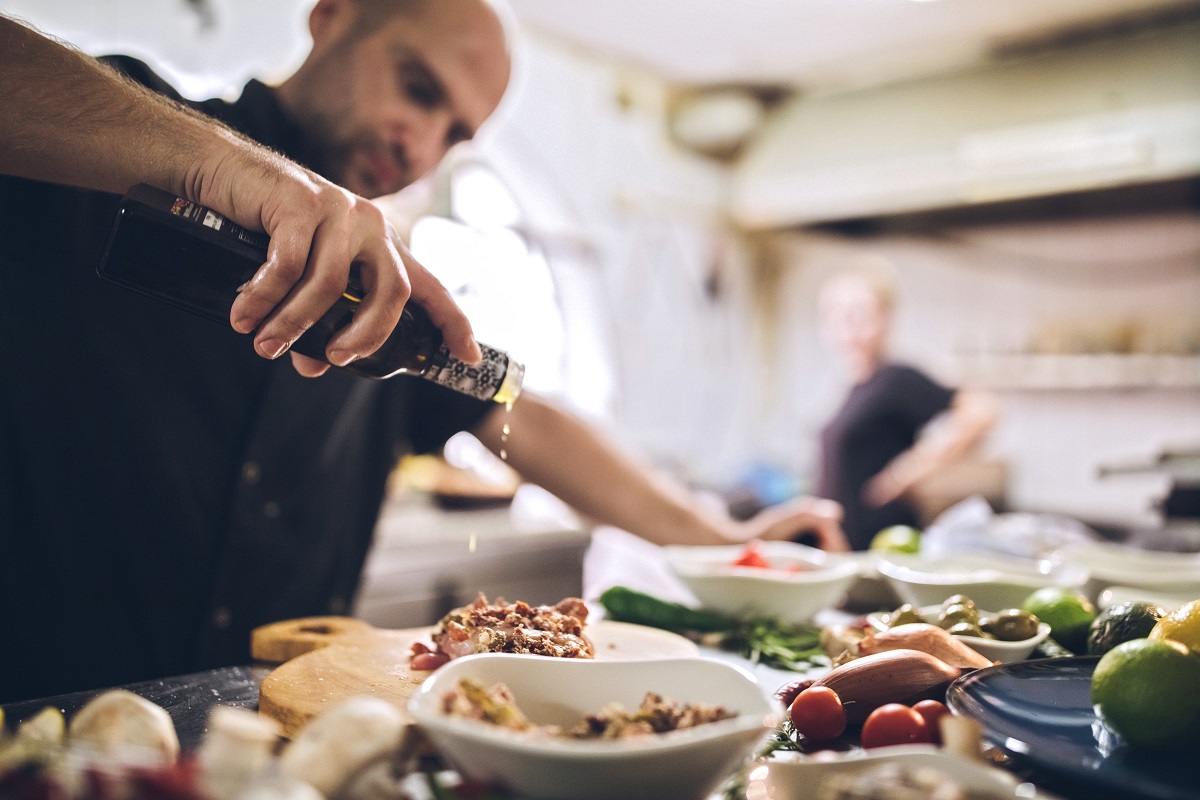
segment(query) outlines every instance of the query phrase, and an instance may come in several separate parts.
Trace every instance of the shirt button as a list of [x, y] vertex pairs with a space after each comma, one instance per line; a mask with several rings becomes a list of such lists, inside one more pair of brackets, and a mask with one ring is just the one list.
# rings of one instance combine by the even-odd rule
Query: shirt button
[[269, 501], [263, 505], [263, 514], [265, 518], [273, 520], [280, 517], [282, 510], [280, 504], [274, 501]]
[[242, 482], [249, 486], [257, 485], [261, 477], [261, 468], [259, 464], [253, 461], [247, 461], [242, 465], [241, 472]]
[[226, 607], [220, 607], [213, 612], [211, 621], [214, 628], [218, 630], [225, 630], [230, 626], [232, 617], [230, 609]]

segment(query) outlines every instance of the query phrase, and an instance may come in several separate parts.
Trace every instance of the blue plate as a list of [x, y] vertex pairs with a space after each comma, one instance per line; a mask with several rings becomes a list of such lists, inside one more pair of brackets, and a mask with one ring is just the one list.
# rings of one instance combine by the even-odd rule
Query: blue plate
[[1132, 748], [1101, 724], [1089, 698], [1091, 679], [1098, 657], [1048, 659], [1009, 663], [978, 670], [953, 683], [947, 693], [947, 704], [955, 713], [974, 718], [983, 725], [985, 739], [1014, 759], [1015, 764], [1035, 773], [1030, 777], [1056, 791], [1078, 797], [1114, 797], [1151, 800], [1197, 800], [1200, 796], [1200, 778], [1194, 746], [1173, 755]]

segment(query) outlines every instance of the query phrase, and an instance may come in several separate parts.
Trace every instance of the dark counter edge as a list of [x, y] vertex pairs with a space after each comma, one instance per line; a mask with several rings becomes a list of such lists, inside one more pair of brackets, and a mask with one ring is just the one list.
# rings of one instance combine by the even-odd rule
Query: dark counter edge
[[[270, 666], [250, 665], [223, 668], [124, 685], [116, 688], [126, 689], [164, 708], [173, 720], [182, 750], [188, 752], [197, 749], [203, 740], [210, 712], [214, 706], [225, 705], [257, 710], [261, 682], [271, 670]], [[3, 706], [5, 724], [10, 730], [22, 720], [29, 718], [48, 706], [59, 708], [69, 718], [88, 701], [107, 689], [96, 689], [7, 704]]]

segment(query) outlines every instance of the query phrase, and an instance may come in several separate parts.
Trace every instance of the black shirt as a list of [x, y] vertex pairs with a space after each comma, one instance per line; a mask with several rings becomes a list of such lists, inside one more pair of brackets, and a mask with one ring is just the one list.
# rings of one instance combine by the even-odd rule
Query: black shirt
[[914, 509], [900, 499], [873, 509], [862, 500], [864, 485], [900, 454], [912, 447], [922, 427], [950, 406], [955, 391], [940, 385], [912, 367], [885, 363], [864, 382], [853, 387], [840, 409], [823, 430], [821, 436], [821, 472], [817, 495], [840, 502], [846, 511], [843, 526], [854, 550], [865, 550], [876, 532], [895, 524], [918, 525]]
[[[101, 280], [95, 272], [116, 208], [116, 196], [0, 176], [0, 616], [0, 703], [247, 662], [250, 629], [286, 617], [346, 612], [353, 600], [390, 469], [401, 452], [437, 449], [454, 432], [473, 426], [492, 406], [413, 378], [372, 381], [334, 370], [315, 380], [301, 378], [285, 358], [271, 363], [255, 355], [250, 337]], [[282, 153], [304, 160], [303, 137], [265, 85], [252, 81], [236, 103], [208, 100], [197, 107]], [[178, 95], [140, 62], [115, 58], [110, 62], [149, 87], [178, 99]]]

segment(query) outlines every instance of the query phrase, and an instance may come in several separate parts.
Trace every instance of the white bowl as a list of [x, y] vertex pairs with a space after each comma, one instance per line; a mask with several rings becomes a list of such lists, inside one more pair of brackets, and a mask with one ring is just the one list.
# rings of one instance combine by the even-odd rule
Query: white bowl
[[1138, 601], [1154, 603], [1162, 607], [1169, 612], [1173, 611], [1192, 601], [1200, 598], [1200, 592], [1190, 593], [1170, 593], [1147, 590], [1142, 588], [1116, 585], [1106, 587], [1100, 592], [1096, 604], [1102, 611], [1126, 601]]
[[767, 762], [767, 788], [771, 800], [817, 800], [823, 780], [834, 775], [854, 775], [895, 760], [908, 768], [934, 768], [961, 786], [971, 798], [1049, 798], [1043, 793], [1018, 793], [1017, 788], [1022, 783], [1011, 774], [978, 760], [970, 760], [952, 755], [934, 745], [897, 745], [830, 755], [826, 753], [816, 757], [799, 754], [777, 754]]
[[781, 569], [733, 566], [733, 562], [744, 552], [744, 546], [671, 546], [664, 548], [668, 564], [707, 609], [735, 616], [753, 615], [772, 616], [789, 623], [807, 623], [818, 611], [834, 606], [855, 580], [860, 567], [852, 557], [827, 552], [793, 542], [762, 542], [758, 550], [767, 560]]
[[1090, 578], [1084, 591], [1095, 600], [1103, 589], [1116, 585], [1169, 595], [1191, 595], [1193, 599], [1200, 596], [1200, 555], [1151, 551], [1107, 542], [1087, 542], [1068, 546], [1062, 549], [1063, 558], [1088, 570]]
[[[1026, 639], [1009, 641], [955, 634], [954, 637], [990, 660], [1005, 663], [1026, 659], [1035, 648], [1051, 634], [1051, 628], [1047, 623], [1039, 622], [1037, 635]], [[889, 612], [875, 612], [867, 615], [866, 619], [873, 628], [880, 631], [887, 630]], [[918, 612], [925, 621], [935, 625], [942, 605], [932, 605], [919, 608]], [[979, 611], [979, 616], [984, 617], [996, 613], [987, 611]]]
[[[409, 701], [408, 710], [444, 757], [466, 777], [506, 788], [523, 797], [562, 800], [599, 800], [603, 798], [704, 798], [751, 755], [782, 719], [782, 709], [746, 670], [732, 665], [698, 658], [639, 662], [607, 662], [502, 654], [483, 654], [456, 659], [434, 672]], [[536, 737], [477, 721], [444, 715], [440, 708], [442, 697], [465, 677], [485, 684], [506, 683], [517, 704], [534, 724], [572, 725], [613, 702], [634, 711], [648, 690], [680, 702], [719, 705], [738, 715], [730, 719], [663, 734], [605, 741]]]
[[974, 600], [978, 607], [999, 609], [1019, 608], [1027, 597], [1040, 588], [1054, 586], [1082, 589], [1090, 579], [1087, 570], [1074, 564], [1058, 563], [1045, 559], [1035, 561], [1011, 559], [993, 555], [984, 557], [966, 554], [934, 559], [890, 554], [877, 561], [877, 568], [891, 583], [903, 601], [918, 607], [941, 604], [948, 596], [957, 593], [966, 594]]

